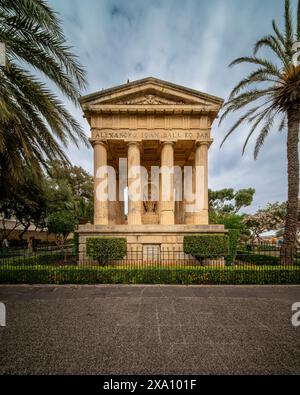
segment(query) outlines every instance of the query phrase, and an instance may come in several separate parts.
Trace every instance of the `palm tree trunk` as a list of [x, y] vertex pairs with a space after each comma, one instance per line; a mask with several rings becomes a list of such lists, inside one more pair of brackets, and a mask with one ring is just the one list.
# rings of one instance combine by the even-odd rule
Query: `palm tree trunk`
[[281, 263], [287, 265], [293, 264], [293, 258], [296, 250], [297, 230], [297, 217], [298, 205], [299, 183], [299, 161], [298, 152], [299, 134], [300, 114], [300, 110], [298, 107], [295, 109], [288, 110], [288, 129], [287, 148], [288, 170], [288, 196], [286, 220], [284, 235], [284, 240], [281, 251]]

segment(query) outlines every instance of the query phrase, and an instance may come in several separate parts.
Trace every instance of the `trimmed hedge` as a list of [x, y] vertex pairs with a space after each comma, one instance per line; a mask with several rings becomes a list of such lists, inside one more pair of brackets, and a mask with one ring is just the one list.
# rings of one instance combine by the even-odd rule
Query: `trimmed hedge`
[[106, 264], [113, 260], [121, 260], [126, 256], [127, 252], [127, 242], [126, 238], [101, 237], [93, 237], [87, 238], [86, 245], [86, 252], [89, 257], [97, 261], [102, 264]]
[[183, 246], [185, 254], [190, 254], [197, 259], [211, 258], [214, 257], [228, 256], [229, 250], [228, 236], [224, 234], [198, 234], [200, 235], [185, 236]]
[[55, 263], [64, 259], [64, 253], [62, 252], [57, 252], [53, 253], [49, 252], [51, 253], [47, 253], [39, 255], [40, 254], [35, 254], [31, 256], [24, 256], [24, 255], [13, 257], [0, 258], [0, 265], [9, 266], [21, 266], [26, 265], [24, 266], [37, 265], [44, 265], [55, 264]]
[[232, 266], [220, 269], [203, 267], [167, 268], [163, 267], [159, 269], [151, 267], [146, 269], [114, 267], [108, 266], [104, 267], [64, 266], [57, 267], [49, 266], [34, 266], [32, 267], [12, 267], [7, 270], [0, 267], [0, 283], [5, 284], [122, 284], [184, 284], [188, 285], [197, 284], [225, 284], [229, 285], [240, 284], [300, 284], [300, 270], [296, 267], [291, 267], [287, 268], [283, 267], [269, 267], [264, 270], [254, 267], [247, 268]]
[[239, 229], [228, 229], [228, 235], [229, 249], [229, 253], [226, 259], [226, 263], [229, 264], [233, 264], [236, 258], [238, 242], [239, 241], [240, 231]]
[[239, 251], [236, 256], [236, 260], [239, 261], [247, 263], [251, 263], [257, 265], [267, 265], [276, 266], [280, 264], [280, 258], [279, 256], [265, 255], [257, 253], [247, 253]]

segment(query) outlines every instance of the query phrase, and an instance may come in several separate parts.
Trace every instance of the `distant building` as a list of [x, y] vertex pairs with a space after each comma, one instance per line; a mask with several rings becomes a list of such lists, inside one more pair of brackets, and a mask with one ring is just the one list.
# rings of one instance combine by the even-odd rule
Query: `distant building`
[[[8, 238], [10, 240], [19, 240], [20, 235], [24, 230], [24, 226], [19, 223], [16, 219], [0, 219], [0, 235], [2, 240], [4, 233], [9, 233]], [[24, 240], [28, 240], [29, 238], [33, 237], [37, 240], [46, 241], [55, 241], [55, 235], [49, 234], [46, 228], [42, 229], [36, 228], [36, 226], [32, 224], [26, 232], [23, 237]]]

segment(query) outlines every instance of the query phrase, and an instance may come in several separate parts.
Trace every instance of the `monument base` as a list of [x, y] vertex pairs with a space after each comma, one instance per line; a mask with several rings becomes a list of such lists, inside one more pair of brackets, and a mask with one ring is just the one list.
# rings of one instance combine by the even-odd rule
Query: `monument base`
[[185, 236], [204, 233], [205, 234], [222, 234], [227, 233], [223, 225], [163, 225], [159, 224], [145, 225], [97, 225], [87, 224], [85, 225], [79, 225], [78, 231], [79, 235], [79, 254], [80, 262], [84, 262], [89, 259], [86, 255], [86, 240], [90, 237], [121, 237], [126, 238], [128, 251], [141, 251], [143, 256], [149, 258], [149, 254], [153, 254], [154, 259], [163, 251], [183, 253], [183, 241]]

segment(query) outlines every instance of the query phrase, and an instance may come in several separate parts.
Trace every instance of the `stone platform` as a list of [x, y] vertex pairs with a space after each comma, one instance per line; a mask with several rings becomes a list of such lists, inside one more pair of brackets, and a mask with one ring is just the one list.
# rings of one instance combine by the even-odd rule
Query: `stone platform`
[[79, 245], [80, 261], [84, 260], [85, 256], [85, 251], [86, 239], [90, 237], [101, 237], [105, 236], [110, 237], [122, 237], [127, 239], [128, 250], [131, 250], [135, 251], [140, 250], [144, 252], [148, 248], [149, 250], [158, 252], [162, 250], [179, 251], [183, 251], [183, 240], [185, 235], [206, 234], [227, 233], [223, 225], [137, 225], [97, 225], [87, 224], [85, 225], [80, 225], [78, 230], [79, 236]]

